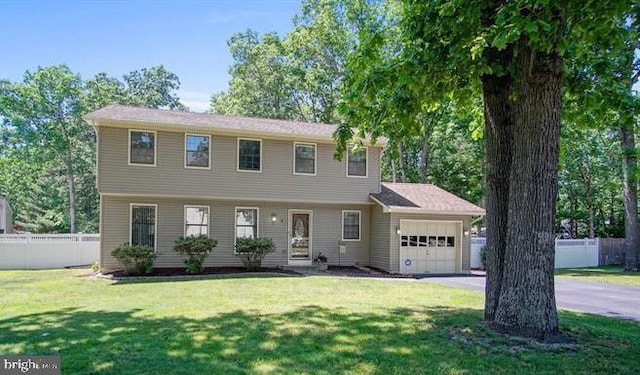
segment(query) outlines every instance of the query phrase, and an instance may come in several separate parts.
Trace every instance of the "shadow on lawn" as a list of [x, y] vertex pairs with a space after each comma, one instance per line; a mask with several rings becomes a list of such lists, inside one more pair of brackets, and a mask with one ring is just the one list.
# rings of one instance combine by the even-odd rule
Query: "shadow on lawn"
[[[304, 306], [287, 313], [271, 315], [241, 311], [219, 314], [203, 319], [191, 319], [187, 317], [148, 317], [143, 310], [123, 311], [88, 311], [77, 309], [58, 310], [0, 320], [0, 353], [45, 354], [56, 353], [61, 355], [63, 374], [107, 373], [128, 374], [243, 374], [263, 373], [284, 374], [412, 374], [457, 373], [578, 373], [581, 368], [590, 373], [625, 373], [628, 364], [618, 359], [603, 363], [591, 349], [581, 353], [575, 349], [540, 348], [518, 341], [517, 345], [501, 336], [495, 336], [480, 322], [481, 310], [445, 308], [391, 309], [381, 314], [361, 314], [315, 306]], [[633, 346], [611, 339], [606, 349], [613, 359], [621, 349], [636, 357], [640, 354], [637, 344]], [[572, 320], [594, 319], [572, 314]]]

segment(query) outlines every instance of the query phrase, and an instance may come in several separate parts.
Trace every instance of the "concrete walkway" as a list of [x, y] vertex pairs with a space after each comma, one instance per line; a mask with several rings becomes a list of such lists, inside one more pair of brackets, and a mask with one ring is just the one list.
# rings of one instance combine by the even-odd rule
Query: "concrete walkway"
[[[618, 285], [578, 280], [572, 280], [564, 278], [555, 277], [556, 300], [558, 307], [594, 314], [640, 321], [640, 287]], [[450, 286], [484, 291], [486, 278], [478, 276], [457, 276], [455, 277], [426, 277], [419, 280], [421, 282], [437, 283]]]

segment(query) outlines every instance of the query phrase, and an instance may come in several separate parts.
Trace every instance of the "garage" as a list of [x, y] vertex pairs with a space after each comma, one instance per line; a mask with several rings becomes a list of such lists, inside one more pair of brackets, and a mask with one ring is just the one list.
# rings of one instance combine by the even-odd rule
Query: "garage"
[[417, 220], [400, 220], [399, 268], [401, 273], [431, 273], [436, 274], [460, 272], [462, 222]]

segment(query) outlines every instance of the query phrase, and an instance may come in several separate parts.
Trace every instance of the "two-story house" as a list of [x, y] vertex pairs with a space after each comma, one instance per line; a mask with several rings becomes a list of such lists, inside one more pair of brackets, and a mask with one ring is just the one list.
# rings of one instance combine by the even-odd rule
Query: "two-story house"
[[308, 265], [320, 251], [327, 256], [330, 265], [359, 265], [375, 267], [392, 272], [435, 273], [464, 272], [469, 269], [469, 232], [471, 216], [484, 215], [484, 210], [433, 185], [380, 183], [380, 159], [384, 144], [368, 144], [346, 153], [342, 161], [335, 161], [334, 125], [160, 110], [114, 105], [97, 110], [83, 117], [95, 128], [97, 136], [97, 181], [101, 204], [100, 232], [101, 236], [101, 266], [104, 271], [120, 268], [110, 252], [122, 242], [150, 244], [157, 250], [156, 267], [182, 267], [184, 258], [173, 251], [173, 243], [179, 236], [204, 234], [216, 239], [218, 244], [206, 261], [204, 266], [237, 266], [242, 264], [233, 251], [237, 237], [270, 237], [276, 245], [276, 252], [266, 257], [264, 266]]

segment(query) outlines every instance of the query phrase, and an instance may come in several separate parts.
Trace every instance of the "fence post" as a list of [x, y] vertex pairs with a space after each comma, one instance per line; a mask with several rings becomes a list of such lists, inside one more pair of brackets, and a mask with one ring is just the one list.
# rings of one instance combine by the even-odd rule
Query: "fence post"
[[27, 269], [31, 270], [31, 242], [32, 234], [27, 234], [26, 238], [27, 240]]
[[596, 262], [596, 266], [599, 266], [600, 264], [600, 238], [595, 238], [595, 244]]

